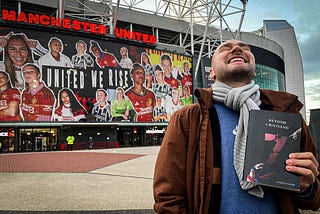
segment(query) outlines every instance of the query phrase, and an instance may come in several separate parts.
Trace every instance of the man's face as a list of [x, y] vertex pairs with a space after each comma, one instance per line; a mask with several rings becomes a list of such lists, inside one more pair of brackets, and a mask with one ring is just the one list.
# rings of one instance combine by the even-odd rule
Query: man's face
[[133, 70], [132, 78], [135, 84], [142, 84], [140, 85], [144, 84], [145, 80], [145, 73], [144, 69], [138, 68], [134, 71]]
[[162, 72], [158, 70], [156, 70], [155, 73], [156, 80], [158, 83], [162, 83], [163, 81], [163, 72]]
[[121, 55], [123, 56], [127, 56], [127, 50], [123, 48], [121, 50]]
[[164, 70], [164, 72], [167, 74], [165, 75], [171, 74], [172, 65], [171, 64], [170, 60], [165, 59], [161, 61], [161, 65]]
[[184, 73], [187, 74], [188, 73], [190, 68], [189, 69], [189, 64], [188, 63], [184, 63]]
[[83, 54], [85, 51], [85, 46], [82, 42], [78, 42], [80, 43], [77, 43], [77, 50], [78, 54]]
[[161, 98], [159, 97], [158, 96], [157, 101], [158, 106], [161, 106]]
[[98, 47], [94, 46], [92, 48], [91, 46], [91, 51], [93, 55], [97, 58], [100, 58], [101, 53]]
[[173, 99], [179, 99], [180, 98], [179, 93], [180, 92], [176, 89], [175, 88], [172, 92], [172, 95]]
[[99, 103], [103, 103], [106, 102], [107, 98], [106, 94], [102, 91], [98, 91], [96, 96], [97, 100]]
[[52, 40], [50, 46], [50, 48], [51, 52], [58, 53], [60, 53], [62, 50], [62, 45], [60, 41], [56, 40]]
[[31, 83], [39, 82], [40, 76], [40, 75], [34, 67], [35, 66], [24, 66], [22, 70], [23, 75], [23, 79], [24, 78], [26, 83], [30, 84]]
[[24, 65], [27, 61], [28, 57], [28, 48], [24, 42], [18, 39], [12, 39], [8, 44], [8, 54], [14, 66], [20, 67]]
[[255, 59], [248, 45], [240, 41], [234, 40], [230, 40], [221, 44], [216, 50], [213, 57], [212, 62], [212, 68], [210, 74], [211, 78], [215, 81], [224, 82], [224, 83], [233, 82], [242, 82], [246, 83], [250, 82], [255, 75]]
[[2, 87], [7, 86], [8, 82], [7, 74], [6, 76], [4, 73], [0, 73], [0, 87]]

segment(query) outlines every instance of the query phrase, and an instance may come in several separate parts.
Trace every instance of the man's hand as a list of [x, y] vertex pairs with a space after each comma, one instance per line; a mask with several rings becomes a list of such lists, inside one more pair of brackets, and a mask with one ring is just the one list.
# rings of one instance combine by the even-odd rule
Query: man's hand
[[300, 175], [300, 192], [304, 192], [311, 184], [315, 182], [316, 179], [319, 174], [318, 168], [319, 164], [312, 152], [303, 152], [301, 153], [292, 153], [289, 155], [289, 159], [286, 160], [286, 170], [293, 173]]

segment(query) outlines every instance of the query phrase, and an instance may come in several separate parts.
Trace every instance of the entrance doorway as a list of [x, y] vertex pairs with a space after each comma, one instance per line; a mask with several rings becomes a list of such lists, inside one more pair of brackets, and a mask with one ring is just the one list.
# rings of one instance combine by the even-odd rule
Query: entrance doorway
[[33, 152], [48, 151], [52, 151], [56, 150], [57, 146], [58, 139], [57, 138], [57, 128], [23, 128], [21, 129], [20, 130], [19, 147], [19, 151], [24, 152]]

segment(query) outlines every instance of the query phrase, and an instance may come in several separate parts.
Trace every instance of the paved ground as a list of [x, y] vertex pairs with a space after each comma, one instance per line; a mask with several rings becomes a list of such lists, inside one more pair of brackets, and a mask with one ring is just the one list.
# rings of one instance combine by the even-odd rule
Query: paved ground
[[[153, 209], [152, 182], [155, 161], [160, 146], [154, 146], [152, 147], [145, 147], [125, 148], [98, 150], [81, 150], [69, 152], [65, 151], [57, 152], [26, 153], [4, 154], [0, 154], [0, 213], [17, 214], [37, 213], [38, 214], [60, 214], [65, 213], [69, 214], [136, 213], [154, 213]], [[320, 212], [303, 211], [302, 214], [319, 214]]]
[[0, 213], [58, 213], [154, 213], [152, 209], [153, 205], [152, 186], [153, 169], [159, 146], [152, 147], [142, 147], [98, 150], [92, 150], [34, 153], [0, 154]]

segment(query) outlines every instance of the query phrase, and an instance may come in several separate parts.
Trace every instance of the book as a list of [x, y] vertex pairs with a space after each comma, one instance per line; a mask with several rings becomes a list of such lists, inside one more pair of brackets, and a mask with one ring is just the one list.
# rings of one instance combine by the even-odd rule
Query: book
[[300, 114], [287, 113], [283, 112], [278, 112], [263, 110], [251, 110], [249, 116], [247, 139], [244, 172], [244, 180], [260, 185], [296, 191], [300, 190], [299, 178], [298, 175], [286, 171], [285, 166], [286, 166], [285, 162], [288, 158], [290, 153], [296, 152], [300, 152], [301, 132], [301, 127], [302, 119]]

